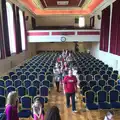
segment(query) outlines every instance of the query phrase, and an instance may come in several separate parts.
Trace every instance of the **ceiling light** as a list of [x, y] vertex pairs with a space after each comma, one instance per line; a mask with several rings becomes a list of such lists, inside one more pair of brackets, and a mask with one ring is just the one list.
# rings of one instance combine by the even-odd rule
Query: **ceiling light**
[[68, 5], [69, 3], [69, 1], [57, 1], [57, 5]]

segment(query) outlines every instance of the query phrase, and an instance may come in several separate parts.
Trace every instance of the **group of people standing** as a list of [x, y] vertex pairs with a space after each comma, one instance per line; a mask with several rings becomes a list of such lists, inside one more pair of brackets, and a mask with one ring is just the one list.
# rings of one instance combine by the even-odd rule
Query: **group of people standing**
[[78, 112], [76, 111], [75, 98], [75, 94], [77, 90], [77, 81], [78, 81], [76, 76], [74, 75], [73, 74], [73, 68], [74, 70], [73, 62], [73, 58], [72, 53], [67, 50], [63, 50], [62, 54], [58, 57], [54, 68], [53, 70], [55, 82], [56, 82], [57, 92], [60, 92], [59, 87], [60, 83], [62, 84], [64, 93], [65, 93], [66, 97], [66, 107], [69, 108], [70, 106], [70, 99], [71, 97], [72, 105], [72, 111], [74, 112]]

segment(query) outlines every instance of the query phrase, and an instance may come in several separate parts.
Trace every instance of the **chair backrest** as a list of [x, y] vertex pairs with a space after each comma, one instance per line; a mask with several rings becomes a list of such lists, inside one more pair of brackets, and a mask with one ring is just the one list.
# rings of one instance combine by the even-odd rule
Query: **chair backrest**
[[94, 76], [94, 80], [98, 80], [97, 81], [101, 79], [101, 75], [97, 74]]
[[5, 81], [9, 79], [10, 79], [10, 77], [6, 75], [7, 76], [3, 76], [3, 80], [5, 80]]
[[45, 75], [41, 74], [39, 76], [39, 81], [43, 82], [41, 81], [45, 80]]
[[11, 79], [14, 81], [18, 79], [18, 76], [15, 74], [11, 76]]
[[15, 91], [15, 87], [13, 86], [9, 86], [9, 88], [8, 86], [6, 90], [7, 94], [8, 94], [13, 91]]
[[103, 79], [107, 81], [109, 78], [108, 74], [104, 74], [102, 77]]
[[23, 72], [19, 71], [15, 73], [19, 76], [23, 74], [21, 73]]
[[99, 80], [98, 83], [99, 86], [104, 87], [106, 85], [106, 81], [104, 80]]
[[85, 81], [80, 81], [79, 85], [82, 90], [82, 86], [83, 87], [87, 85], [87, 81], [83, 80]]
[[120, 85], [117, 85], [114, 87], [116, 91], [117, 89], [120, 93]]
[[92, 89], [88, 86], [83, 86], [82, 89], [82, 95], [85, 95], [86, 92]]
[[101, 103], [108, 101], [107, 100], [107, 92], [104, 90], [100, 90], [100, 92], [99, 90], [97, 94], [98, 98], [98, 102]]
[[51, 84], [53, 81], [53, 76], [51, 75], [47, 75], [46, 77], [48, 81], [50, 81]]
[[47, 86], [49, 89], [50, 85], [50, 81], [46, 80], [44, 80], [43, 82], [42, 80], [42, 85]]
[[20, 97], [26, 95], [26, 88], [22, 86], [21, 86], [17, 88], [19, 98]]
[[20, 79], [16, 79], [14, 82], [15, 89], [16, 88], [17, 88], [22, 85], [22, 81]]
[[0, 79], [0, 86], [4, 87], [5, 86], [4, 81], [5, 80]]
[[109, 70], [109, 71], [106, 72], [109, 76], [110, 77], [112, 73], [113, 72]]
[[108, 93], [110, 93], [110, 102], [115, 102], [119, 101], [119, 91], [115, 90], [112, 90]]
[[102, 89], [101, 86], [97, 85], [96, 85], [92, 87], [93, 91], [96, 92], [100, 91]]
[[114, 70], [113, 73], [118, 75], [119, 71], [118, 73], [118, 70]]
[[102, 75], [106, 74], [105, 73], [105, 70], [100, 70], [99, 74]]
[[33, 86], [37, 87], [39, 90], [40, 85], [40, 81], [36, 80], [33, 81]]
[[28, 95], [33, 97], [37, 95], [37, 88], [34, 86], [30, 86], [28, 89]]
[[90, 81], [93, 80], [93, 76], [89, 74], [87, 75], [86, 76], [86, 81]]
[[14, 72], [9, 72], [9, 75], [10, 77], [16, 73]]
[[4, 96], [0, 95], [0, 109], [5, 108], [6, 100], [6, 98]]
[[79, 80], [81, 81], [85, 80], [84, 75], [82, 74], [79, 75]]
[[40, 95], [46, 97], [44, 96], [48, 96], [48, 87], [44, 86], [41, 86], [40, 89]]
[[86, 100], [86, 103], [94, 103], [95, 99], [95, 93], [91, 90], [89, 91], [87, 91], [85, 95], [86, 97], [85, 96]]
[[32, 101], [31, 97], [27, 96], [22, 96], [24, 97], [21, 97], [22, 108], [25, 109], [31, 109]]
[[24, 84], [25, 88], [29, 88], [31, 85], [31, 81], [28, 79], [27, 78], [24, 82]]
[[31, 74], [28, 76], [28, 78], [29, 80], [34, 81], [36, 79], [35, 75]]
[[34, 71], [33, 73], [32, 71], [32, 75], [36, 75], [35, 76], [36, 79], [38, 77], [38, 73]]
[[11, 86], [13, 85], [13, 81], [9, 79], [10, 80], [6, 80], [5, 83], [5, 85], [6, 87]]
[[104, 85], [104, 89], [106, 92], [110, 92], [108, 91], [112, 90], [112, 86], [108, 85], [106, 85], [105, 87]]
[[1, 86], [0, 87], [0, 95], [5, 96], [5, 88]]
[[115, 80], [111, 80], [113, 79], [109, 80], [108, 80], [107, 84], [112, 86], [113, 88], [115, 85]]
[[27, 76], [24, 74], [23, 73], [20, 77], [20, 81], [21, 80], [23, 81], [27, 79]]
[[111, 78], [115, 80], [119, 79], [118, 78], [118, 75], [114, 73], [114, 74], [111, 75]]
[[98, 83], [94, 80], [90, 81], [89, 80], [89, 85], [91, 88], [97, 84]]

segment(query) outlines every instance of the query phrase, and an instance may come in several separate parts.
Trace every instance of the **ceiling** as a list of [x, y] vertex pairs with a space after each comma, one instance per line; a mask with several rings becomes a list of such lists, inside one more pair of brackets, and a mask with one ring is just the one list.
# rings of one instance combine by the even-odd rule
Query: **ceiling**
[[65, 4], [58, 5], [57, 2], [58, 0], [40, 0], [41, 3], [44, 8], [51, 8], [64, 7], [82, 7], [83, 3], [84, 5], [85, 0], [60, 0], [58, 1], [63, 2], [65, 1], [69, 3], [65, 5]]
[[[35, 14], [38, 15], [86, 15], [91, 14], [94, 9], [105, 0], [19, 0], [20, 4], [24, 5], [24, 6]], [[66, 1], [69, 3], [65, 5], [59, 5], [58, 6], [57, 1]]]

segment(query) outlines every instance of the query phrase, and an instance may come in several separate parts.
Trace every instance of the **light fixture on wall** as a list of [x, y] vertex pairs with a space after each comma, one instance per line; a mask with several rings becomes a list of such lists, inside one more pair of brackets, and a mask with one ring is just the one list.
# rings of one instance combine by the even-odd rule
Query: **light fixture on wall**
[[69, 3], [69, 1], [67, 0], [65, 1], [57, 1], [57, 5], [62, 5], [63, 6], [64, 5], [68, 5]]

